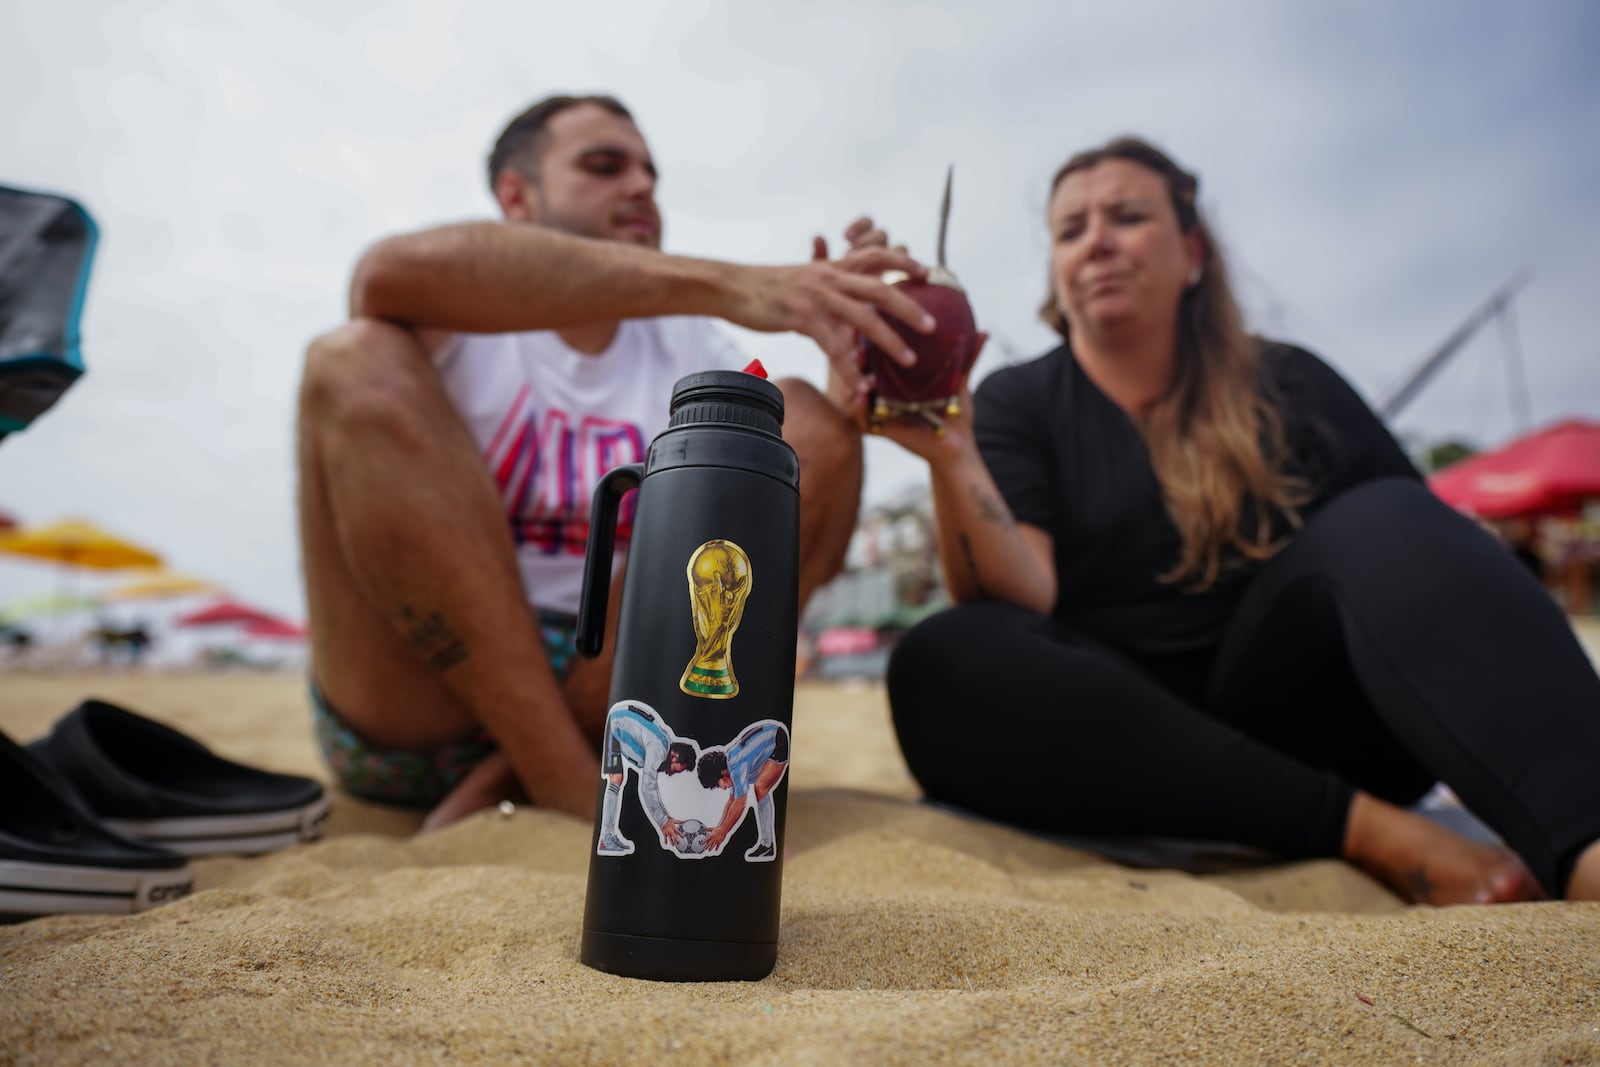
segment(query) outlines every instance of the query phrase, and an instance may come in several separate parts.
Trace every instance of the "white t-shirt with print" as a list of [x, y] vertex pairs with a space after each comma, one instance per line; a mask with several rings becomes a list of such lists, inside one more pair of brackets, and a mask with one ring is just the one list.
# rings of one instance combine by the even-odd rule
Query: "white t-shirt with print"
[[[568, 347], [554, 331], [460, 336], [441, 349], [435, 361], [445, 389], [472, 434], [497, 486], [515, 540], [525, 593], [535, 607], [576, 615], [578, 609], [591, 503], [597, 480], [619, 465], [644, 461], [649, 442], [667, 426], [672, 387], [683, 376], [705, 370], [738, 369], [746, 363], [735, 346], [710, 320], [695, 316], [624, 320], [610, 346], [599, 355], [586, 355]], [[632, 497], [619, 513], [616, 545], [623, 549], [631, 531]]]

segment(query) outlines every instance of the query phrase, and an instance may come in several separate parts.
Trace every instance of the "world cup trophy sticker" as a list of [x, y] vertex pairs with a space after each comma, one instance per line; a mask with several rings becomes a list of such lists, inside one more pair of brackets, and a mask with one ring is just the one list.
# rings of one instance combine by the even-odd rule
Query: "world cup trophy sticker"
[[727, 699], [738, 695], [739, 685], [732, 666], [731, 642], [740, 622], [753, 582], [753, 573], [748, 555], [735, 543], [722, 539], [713, 539], [701, 545], [689, 558], [687, 573], [696, 646], [693, 656], [680, 681], [680, 689], [688, 695], [712, 699]]

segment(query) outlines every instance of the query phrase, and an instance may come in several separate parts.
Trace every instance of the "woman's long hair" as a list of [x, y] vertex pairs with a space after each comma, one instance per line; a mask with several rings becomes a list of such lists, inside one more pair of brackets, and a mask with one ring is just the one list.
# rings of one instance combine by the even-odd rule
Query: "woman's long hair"
[[[1205, 256], [1201, 279], [1181, 296], [1174, 379], [1139, 422], [1167, 510], [1181, 537], [1180, 560], [1160, 579], [1171, 582], [1187, 580], [1196, 592], [1211, 587], [1231, 559], [1266, 560], [1282, 546], [1272, 539], [1274, 511], [1298, 527], [1298, 510], [1309, 498], [1304, 482], [1282, 471], [1286, 450], [1283, 423], [1262, 381], [1258, 343], [1246, 333], [1221, 252], [1196, 207], [1197, 179], [1152, 145], [1134, 138], [1122, 138], [1074, 156], [1059, 169], [1050, 185], [1051, 197], [1067, 175], [1115, 158], [1141, 165], [1163, 177], [1183, 233], [1199, 232]], [[1040, 313], [1043, 320], [1070, 341], [1070, 327], [1052, 286]]]

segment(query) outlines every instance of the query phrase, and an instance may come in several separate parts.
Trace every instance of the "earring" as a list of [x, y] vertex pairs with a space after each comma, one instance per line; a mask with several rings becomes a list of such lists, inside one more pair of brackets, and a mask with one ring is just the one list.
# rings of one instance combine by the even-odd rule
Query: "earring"
[[1203, 276], [1203, 268], [1199, 266], [1195, 266], [1191, 271], [1187, 277], [1187, 283], [1190, 288], [1197, 286], [1200, 282]]

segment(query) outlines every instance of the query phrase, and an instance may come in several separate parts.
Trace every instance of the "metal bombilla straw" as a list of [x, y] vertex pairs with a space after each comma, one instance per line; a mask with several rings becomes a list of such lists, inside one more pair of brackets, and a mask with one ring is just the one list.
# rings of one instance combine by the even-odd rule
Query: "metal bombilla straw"
[[[886, 420], [898, 414], [920, 418], [929, 424], [941, 437], [945, 430], [944, 419], [958, 415], [960, 410], [958, 400], [953, 397], [925, 400], [889, 402], [880, 396], [876, 401], [873, 413], [874, 420]], [[952, 203], [953, 168], [952, 164], [947, 167], [946, 179], [940, 208], [935, 265], [929, 269], [926, 279], [927, 284], [951, 289], [964, 295], [964, 289], [956, 276], [947, 268], [946, 243]], [[911, 280], [904, 271], [890, 271], [881, 276], [886, 283], [895, 284]], [[876, 421], [872, 427], [876, 433]]]
[[941, 205], [936, 250], [936, 265], [929, 270], [928, 281], [932, 284], [942, 285], [964, 291], [956, 276], [946, 267], [946, 240], [952, 200], [953, 163], [947, 169], [946, 181]]

